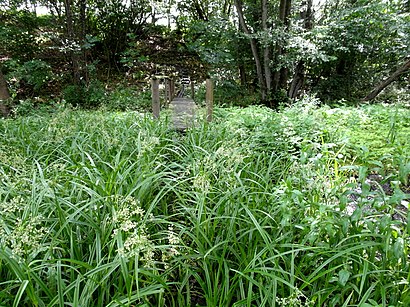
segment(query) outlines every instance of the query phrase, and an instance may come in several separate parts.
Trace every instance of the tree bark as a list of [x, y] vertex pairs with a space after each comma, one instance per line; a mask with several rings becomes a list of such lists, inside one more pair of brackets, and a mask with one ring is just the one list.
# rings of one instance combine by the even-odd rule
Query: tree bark
[[300, 91], [303, 87], [305, 82], [305, 65], [303, 60], [300, 60], [295, 69], [294, 75], [289, 89], [288, 96], [289, 98], [293, 99], [297, 97], [298, 97]]
[[[291, 4], [291, 0], [285, 0], [282, 2], [286, 2], [284, 4], [285, 8], [284, 9], [283, 22], [285, 27], [285, 31], [287, 32], [289, 28], [290, 22]], [[287, 84], [289, 73], [289, 68], [285, 67], [282, 67], [280, 73], [280, 79], [279, 84], [280, 88], [286, 89], [287, 88]], [[286, 54], [286, 50], [282, 46], [281, 54]]]
[[[285, 31], [288, 31], [289, 23], [289, 18], [291, 10], [291, 0], [280, 0], [279, 13], [279, 19], [284, 26]], [[289, 73], [287, 68], [282, 67], [281, 69], [275, 71], [273, 79], [273, 89], [276, 91], [281, 88], [285, 88], [287, 83]], [[278, 65], [278, 60], [280, 56], [286, 53], [286, 52], [281, 43], [276, 43], [276, 50], [275, 61]]]
[[395, 71], [385, 80], [383, 81], [372, 90], [363, 100], [364, 101], [369, 101], [373, 99], [389, 85], [394, 81], [398, 79], [402, 74], [409, 70], [410, 70], [410, 59], [407, 59], [407, 61]]
[[[80, 0], [80, 21], [81, 29], [79, 39], [81, 45], [83, 46], [86, 44], [87, 24], [87, 0]], [[87, 55], [88, 51], [86, 48], [82, 47], [81, 58], [79, 58], [79, 66], [80, 71], [79, 74], [83, 76], [85, 81], [88, 87], [90, 81], [89, 79], [89, 75], [87, 67]]]
[[[75, 40], [74, 27], [73, 21], [72, 4], [72, 0], [64, 0], [65, 11], [66, 21], [66, 25], [67, 37], [70, 43], [74, 42]], [[72, 62], [73, 76], [73, 80], [75, 84], [79, 84], [81, 80], [79, 68], [79, 61], [78, 57], [77, 52], [76, 50], [71, 50], [70, 53], [70, 57]]]
[[238, 70], [239, 70], [241, 86], [245, 87], [247, 83], [246, 73], [245, 66], [243, 64], [239, 64], [238, 66]]
[[[270, 59], [271, 54], [271, 50], [269, 45], [266, 41], [265, 43], [264, 50], [263, 62], [264, 60], [264, 67], [265, 81], [268, 95], [271, 90], [272, 86], [271, 68], [270, 65], [271, 57]], [[262, 0], [262, 28], [266, 35], [268, 32], [267, 20], [268, 18], [268, 7], [267, 0]]]
[[8, 91], [7, 84], [3, 74], [0, 68], [0, 113], [3, 117], [7, 117], [8, 116], [10, 112], [10, 108], [9, 108], [6, 103], [9, 99], [10, 101], [10, 95]]
[[204, 8], [199, 1], [194, 1], [194, 4], [193, 4], [199, 20], [206, 21], [208, 21], [208, 17], [206, 13]]
[[229, 17], [231, 14], [232, 2], [230, 0], [226, 0], [224, 1], [223, 10], [223, 15], [227, 17]]
[[[296, 66], [292, 81], [288, 93], [288, 97], [292, 99], [297, 98], [304, 85], [305, 81], [305, 62], [302, 58]], [[309, 0], [302, 2], [302, 6], [306, 6], [306, 10], [305, 10], [300, 13], [300, 17], [303, 21], [304, 29], [310, 31], [313, 27], [313, 16], [312, 5], [313, 0]]]
[[256, 39], [249, 36], [252, 34], [247, 25], [246, 24], [243, 13], [242, 4], [241, 0], [235, 0], [235, 6], [237, 10], [238, 15], [240, 24], [244, 33], [248, 35], [250, 41], [252, 54], [254, 58], [257, 74], [259, 84], [261, 92], [261, 97], [264, 102], [266, 101], [267, 96], [265, 79], [264, 79], [262, 66], [258, 50], [257, 43]]

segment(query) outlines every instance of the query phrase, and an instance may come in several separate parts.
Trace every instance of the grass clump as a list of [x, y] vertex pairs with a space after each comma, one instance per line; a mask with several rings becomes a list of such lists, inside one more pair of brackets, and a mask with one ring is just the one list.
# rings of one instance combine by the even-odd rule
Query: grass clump
[[[173, 131], [166, 118], [157, 121], [137, 112], [115, 112], [62, 110], [50, 115], [1, 120], [0, 163], [0, 306], [49, 306], [70, 304], [77, 306], [407, 306], [410, 302], [409, 282], [408, 189], [409, 144], [405, 136], [409, 121], [408, 110], [398, 107], [392, 109], [375, 106], [332, 110], [305, 100], [278, 113], [262, 107], [216, 109], [216, 121], [209, 125], [201, 124], [181, 135]], [[395, 136], [377, 143], [366, 134], [388, 135], [388, 131]], [[355, 124], [356, 117], [367, 115], [365, 131]], [[364, 145], [369, 150], [367, 156], [360, 150]], [[382, 179], [372, 180], [376, 174]]]

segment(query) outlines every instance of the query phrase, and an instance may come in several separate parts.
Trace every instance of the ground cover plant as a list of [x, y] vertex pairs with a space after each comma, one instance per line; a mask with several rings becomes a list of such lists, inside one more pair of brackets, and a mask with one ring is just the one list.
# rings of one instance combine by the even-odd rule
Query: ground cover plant
[[408, 213], [410, 160], [410, 110], [404, 106], [320, 107], [315, 99], [307, 98], [279, 112], [262, 107], [215, 109], [215, 122], [208, 125], [201, 122], [184, 134], [175, 133], [166, 116], [155, 122], [150, 116], [136, 112], [83, 111], [63, 108], [54, 113], [39, 114], [0, 121], [0, 306], [377, 306], [410, 306]]

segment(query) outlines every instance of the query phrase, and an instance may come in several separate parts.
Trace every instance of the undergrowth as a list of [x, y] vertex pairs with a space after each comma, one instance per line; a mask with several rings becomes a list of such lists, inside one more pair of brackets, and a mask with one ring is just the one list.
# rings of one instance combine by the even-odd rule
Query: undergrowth
[[[166, 117], [154, 122], [150, 116], [135, 112], [77, 111], [63, 109], [53, 114], [24, 117], [0, 121], [0, 208], [0, 306], [364, 306], [410, 306], [409, 275], [408, 181], [410, 170], [409, 142], [410, 112], [406, 108], [374, 106], [333, 109], [318, 106], [315, 100], [306, 99], [278, 113], [262, 107], [215, 109], [215, 122], [208, 125], [201, 122], [184, 134], [175, 133]], [[376, 182], [370, 178], [376, 175], [381, 179]]]

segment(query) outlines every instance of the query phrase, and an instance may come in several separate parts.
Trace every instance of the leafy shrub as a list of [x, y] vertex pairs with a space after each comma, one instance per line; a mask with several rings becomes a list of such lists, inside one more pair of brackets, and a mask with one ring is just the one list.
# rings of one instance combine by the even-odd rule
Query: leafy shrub
[[36, 14], [23, 9], [10, 9], [6, 10], [2, 8], [0, 12], [0, 40], [2, 43], [0, 46], [0, 53], [10, 55], [11, 58], [26, 61], [33, 58], [40, 50], [39, 44], [36, 38], [38, 34], [36, 32], [39, 26], [47, 20], [47, 17], [41, 16], [36, 16]]
[[[223, 106], [240, 107], [245, 107], [253, 105], [258, 104], [260, 98], [258, 93], [254, 93], [250, 92], [247, 88], [243, 87], [236, 83], [232, 81], [225, 81], [219, 83], [214, 86], [214, 101], [215, 105]], [[195, 94], [195, 101], [203, 105], [205, 105], [206, 88], [204, 83], [198, 85]], [[190, 95], [190, 91], [188, 90], [188, 95]]]
[[105, 103], [106, 97], [106, 90], [103, 85], [100, 81], [92, 80], [89, 85], [85, 87], [85, 106], [96, 107], [101, 105]]
[[54, 78], [54, 74], [52, 73], [51, 66], [47, 63], [41, 60], [32, 60], [25, 62], [21, 65], [16, 61], [10, 61], [6, 62], [5, 66], [8, 71], [7, 78], [11, 86], [12, 96], [21, 96], [25, 97], [30, 96], [37, 96], [41, 94], [45, 89], [48, 83]]
[[33, 99], [27, 98], [29, 99], [20, 100], [13, 106], [12, 110], [12, 114], [16, 116], [43, 116], [50, 113], [57, 112], [61, 109], [67, 108], [67, 106], [57, 103], [53, 101], [46, 101]]
[[19, 104], [13, 109], [13, 113], [18, 116], [26, 116], [34, 113], [35, 109], [35, 107], [34, 102], [30, 99], [25, 99], [27, 100], [23, 100], [19, 101]]
[[109, 110], [116, 110], [120, 111], [133, 110], [148, 111], [151, 107], [151, 93], [148, 91], [139, 91], [135, 89], [128, 87], [122, 87], [120, 86], [112, 91], [108, 96], [105, 102], [104, 107]]
[[67, 85], [63, 90], [63, 97], [67, 104], [69, 104], [73, 106], [77, 106], [84, 105], [85, 99], [85, 90], [83, 86], [77, 85]]
[[104, 88], [102, 83], [98, 81], [93, 81], [88, 85], [83, 84], [79, 85], [67, 85], [63, 91], [63, 97], [67, 103], [75, 107], [84, 107], [88, 108], [93, 107], [97, 107], [103, 104], [106, 100], [106, 91]]
[[273, 93], [271, 98], [269, 99], [272, 101], [272, 105], [277, 106], [281, 108], [281, 107], [289, 105], [290, 101], [290, 100], [285, 90], [281, 89]]

